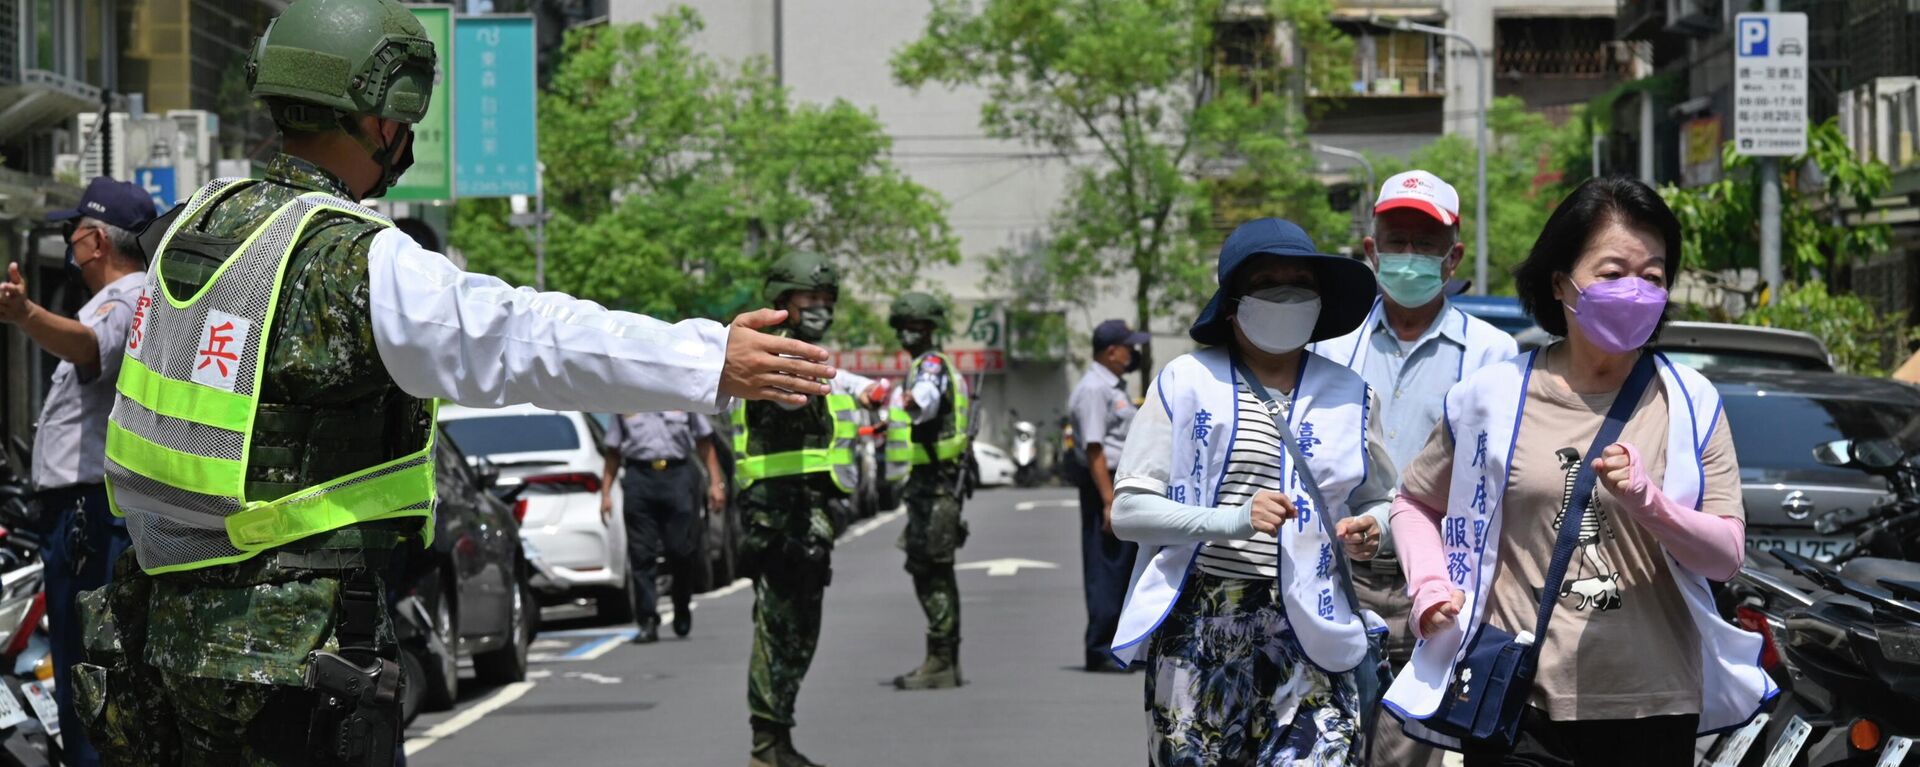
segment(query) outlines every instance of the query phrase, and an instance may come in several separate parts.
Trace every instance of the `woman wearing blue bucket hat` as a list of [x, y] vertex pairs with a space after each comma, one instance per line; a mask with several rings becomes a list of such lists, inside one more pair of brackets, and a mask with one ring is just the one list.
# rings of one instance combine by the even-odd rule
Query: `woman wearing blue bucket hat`
[[1219, 288], [1189, 332], [1204, 348], [1174, 360], [1159, 372], [1131, 429], [1117, 473], [1113, 525], [1116, 536], [1142, 544], [1132, 585], [1112, 647], [1122, 663], [1145, 662], [1151, 765], [1342, 765], [1361, 761], [1360, 692], [1355, 673], [1368, 659], [1368, 632], [1385, 628], [1353, 599], [1346, 559], [1370, 559], [1378, 548], [1396, 477], [1381, 436], [1377, 407], [1364, 381], [1348, 368], [1304, 350], [1307, 343], [1348, 333], [1363, 322], [1376, 294], [1374, 275], [1363, 262], [1320, 253], [1298, 225], [1269, 217], [1241, 225], [1225, 242], [1218, 263]]

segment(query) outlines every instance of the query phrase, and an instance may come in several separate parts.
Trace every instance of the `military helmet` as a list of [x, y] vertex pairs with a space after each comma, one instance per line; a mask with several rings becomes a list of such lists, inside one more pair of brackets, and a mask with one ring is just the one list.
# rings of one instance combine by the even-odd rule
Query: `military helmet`
[[831, 260], [820, 254], [808, 251], [797, 251], [787, 253], [776, 260], [768, 270], [761, 299], [770, 303], [776, 303], [787, 293], [795, 291], [821, 291], [832, 295], [837, 301], [839, 276], [837, 268]]
[[930, 321], [938, 328], [946, 326], [947, 308], [940, 299], [927, 293], [914, 291], [900, 295], [891, 303], [889, 324], [896, 328], [908, 321]]
[[251, 96], [267, 102], [278, 125], [305, 130], [325, 130], [337, 126], [339, 115], [369, 115], [410, 124], [419, 122], [426, 113], [435, 77], [436, 53], [423, 25], [407, 9], [394, 0], [297, 0], [270, 24], [255, 44], [246, 66]]

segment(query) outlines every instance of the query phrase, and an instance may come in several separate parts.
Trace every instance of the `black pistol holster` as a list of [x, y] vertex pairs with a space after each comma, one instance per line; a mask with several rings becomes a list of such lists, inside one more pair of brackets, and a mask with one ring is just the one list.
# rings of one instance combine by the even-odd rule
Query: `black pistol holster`
[[308, 738], [315, 765], [330, 767], [391, 767], [394, 763], [400, 730], [401, 673], [397, 663], [379, 652], [377, 630], [381, 600], [376, 579], [363, 570], [342, 580], [340, 595], [340, 619], [337, 631], [339, 653], [316, 650], [309, 654], [305, 684], [315, 701]]

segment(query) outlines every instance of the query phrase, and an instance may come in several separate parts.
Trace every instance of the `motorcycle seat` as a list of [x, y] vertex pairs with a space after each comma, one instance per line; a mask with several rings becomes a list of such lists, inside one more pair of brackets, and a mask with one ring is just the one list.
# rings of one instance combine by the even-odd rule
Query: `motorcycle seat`
[[1842, 573], [1849, 579], [1861, 583], [1879, 587], [1882, 580], [1906, 581], [1920, 581], [1920, 563], [1892, 559], [1868, 557], [1860, 557], [1842, 564]]

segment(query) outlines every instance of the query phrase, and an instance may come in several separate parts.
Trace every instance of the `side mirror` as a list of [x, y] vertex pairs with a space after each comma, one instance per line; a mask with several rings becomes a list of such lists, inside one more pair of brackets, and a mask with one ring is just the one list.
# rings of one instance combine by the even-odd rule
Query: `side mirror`
[[477, 457], [473, 459], [472, 466], [476, 480], [482, 490], [493, 489], [499, 482], [500, 476], [500, 469], [496, 464], [486, 457]]
[[1897, 465], [1905, 456], [1900, 447], [1891, 440], [1865, 440], [1852, 443], [1851, 456], [1853, 462], [1870, 469], [1886, 469]]
[[1815, 460], [1823, 465], [1839, 467], [1847, 466], [1852, 460], [1852, 447], [1853, 443], [1849, 440], [1839, 440], [1825, 443], [1815, 446], [1812, 453]]

